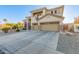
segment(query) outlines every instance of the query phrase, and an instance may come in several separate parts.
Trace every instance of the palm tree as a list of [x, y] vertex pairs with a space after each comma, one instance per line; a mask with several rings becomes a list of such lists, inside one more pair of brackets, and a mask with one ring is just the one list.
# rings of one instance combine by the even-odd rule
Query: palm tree
[[23, 20], [24, 24], [23, 22], [24, 26], [24, 29], [28, 29], [28, 27], [26, 19]]
[[3, 20], [6, 24], [8, 20], [5, 18]]

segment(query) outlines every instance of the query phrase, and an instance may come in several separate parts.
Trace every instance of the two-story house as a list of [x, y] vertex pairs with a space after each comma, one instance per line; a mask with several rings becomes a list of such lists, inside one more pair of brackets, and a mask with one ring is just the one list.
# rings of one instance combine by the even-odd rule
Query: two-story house
[[62, 28], [62, 22], [64, 19], [63, 15], [64, 7], [65, 6], [59, 6], [61, 7], [57, 7], [52, 9], [48, 9], [44, 7], [45, 8], [42, 8], [31, 11], [32, 14], [31, 19], [31, 29], [34, 30], [38, 30], [51, 31], [60, 31]]

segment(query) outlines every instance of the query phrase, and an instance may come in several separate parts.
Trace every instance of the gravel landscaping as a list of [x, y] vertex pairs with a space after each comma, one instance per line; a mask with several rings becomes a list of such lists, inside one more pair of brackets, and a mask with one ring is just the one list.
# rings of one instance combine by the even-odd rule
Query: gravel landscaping
[[73, 33], [73, 35], [64, 34], [60, 34], [59, 37], [57, 48], [56, 50], [62, 52], [62, 53], [71, 54], [79, 54], [79, 33]]

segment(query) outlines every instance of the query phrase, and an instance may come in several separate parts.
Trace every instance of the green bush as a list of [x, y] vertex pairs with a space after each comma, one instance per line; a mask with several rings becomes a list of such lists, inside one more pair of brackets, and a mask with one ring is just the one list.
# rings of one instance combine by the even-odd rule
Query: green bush
[[2, 31], [6, 33], [8, 33], [8, 30], [11, 28], [7, 27], [3, 27], [5, 28], [2, 28]]
[[16, 32], [19, 32], [21, 30], [17, 29], [16, 28]]
[[25, 28], [23, 28], [23, 30], [28, 30]]

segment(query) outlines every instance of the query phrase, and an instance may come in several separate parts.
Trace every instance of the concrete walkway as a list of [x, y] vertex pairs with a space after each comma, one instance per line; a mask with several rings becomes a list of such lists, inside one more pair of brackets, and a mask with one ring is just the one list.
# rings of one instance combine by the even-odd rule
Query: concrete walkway
[[58, 40], [59, 33], [55, 32], [51, 32], [41, 31], [27, 31], [25, 32], [21, 32], [10, 35], [4, 36], [5, 37], [0, 37], [0, 50], [3, 54], [4, 53], [14, 54], [12, 53], [17, 54], [51, 54], [56, 53], [54, 54], [59, 53], [61, 52], [56, 51]]

